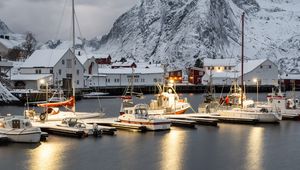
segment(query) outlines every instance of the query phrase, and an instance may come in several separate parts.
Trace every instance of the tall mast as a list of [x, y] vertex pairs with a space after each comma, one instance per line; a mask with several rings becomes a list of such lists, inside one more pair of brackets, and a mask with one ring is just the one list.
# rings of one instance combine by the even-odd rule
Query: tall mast
[[243, 11], [242, 16], [242, 36], [241, 51], [241, 90], [242, 88], [241, 93], [241, 106], [243, 109], [243, 102], [244, 86], [244, 82], [243, 78], [244, 70], [244, 20], [245, 14]]
[[[72, 60], [73, 69], [72, 70], [72, 94], [74, 98], [74, 101], [75, 101], [75, 79], [76, 81], [75, 76], [75, 69], [76, 71], [75, 66], [76, 66], [75, 63], [76, 58], [75, 53], [75, 15], [74, 0], [72, 0], [72, 49], [71, 49], [73, 53], [74, 57], [74, 60]], [[75, 104], [76, 102], [74, 102], [73, 111], [74, 113], [75, 111], [75, 107], [76, 109]]]

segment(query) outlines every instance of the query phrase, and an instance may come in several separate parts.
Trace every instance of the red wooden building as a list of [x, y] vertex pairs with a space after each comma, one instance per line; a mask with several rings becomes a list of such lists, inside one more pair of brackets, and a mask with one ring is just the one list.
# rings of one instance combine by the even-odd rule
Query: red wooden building
[[188, 69], [188, 82], [192, 84], [201, 84], [202, 82], [202, 78], [205, 73], [205, 70], [202, 68], [195, 67], [191, 67], [189, 68]]
[[174, 81], [174, 83], [182, 83], [182, 77], [183, 73], [182, 75], [182, 70], [175, 70], [171, 71], [168, 71], [167, 80], [171, 81], [170, 80]]

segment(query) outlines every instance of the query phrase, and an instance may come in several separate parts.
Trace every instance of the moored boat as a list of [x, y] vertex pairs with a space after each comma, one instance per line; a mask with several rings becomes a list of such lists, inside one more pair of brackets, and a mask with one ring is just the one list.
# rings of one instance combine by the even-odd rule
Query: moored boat
[[173, 114], [182, 114], [186, 112], [190, 107], [190, 104], [185, 100], [187, 99], [181, 99], [174, 89], [172, 84], [168, 84], [162, 86], [158, 85], [159, 91], [160, 92], [156, 95], [156, 99], [155, 100], [151, 100], [149, 110], [149, 114], [154, 115]]
[[118, 121], [123, 123], [137, 125], [141, 125], [145, 126], [148, 130], [154, 130], [152, 131], [161, 130], [166, 130], [170, 129], [171, 122], [168, 120], [164, 118], [155, 116], [149, 116], [148, 111], [148, 105], [146, 104], [137, 104], [135, 105], [130, 105], [132, 106], [127, 105], [127, 106], [122, 105], [121, 111], [120, 114], [122, 114], [118, 117]]
[[8, 116], [0, 120], [0, 135], [5, 135], [10, 141], [15, 142], [34, 143], [40, 142], [42, 133], [40, 128], [36, 127], [33, 127], [29, 119], [27, 119], [23, 116]]

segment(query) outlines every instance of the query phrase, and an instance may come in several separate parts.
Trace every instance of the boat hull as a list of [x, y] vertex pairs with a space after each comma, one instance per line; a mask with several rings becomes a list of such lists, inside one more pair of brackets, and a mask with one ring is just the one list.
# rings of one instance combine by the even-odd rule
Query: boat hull
[[1, 129], [0, 132], [0, 134], [5, 135], [6, 135], [9, 140], [13, 142], [30, 143], [36, 143], [40, 142], [41, 138], [41, 133], [40, 129], [34, 130], [30, 130], [30, 131], [22, 129], [4, 129], [6, 130]]
[[156, 122], [150, 121], [134, 120], [119, 119], [120, 122], [123, 123], [131, 124], [136, 125], [141, 125], [146, 127], [148, 131], [149, 130], [155, 131], [162, 130], [169, 130], [170, 128], [171, 122], [169, 121], [162, 121]]
[[281, 119], [282, 121], [282, 116], [280, 114], [272, 113], [254, 112], [241, 111], [227, 110], [222, 110], [224, 111], [219, 111], [217, 112], [221, 115], [219, 116], [224, 116], [238, 118], [244, 118], [255, 119], [259, 122], [264, 123], [275, 123], [280, 121]]

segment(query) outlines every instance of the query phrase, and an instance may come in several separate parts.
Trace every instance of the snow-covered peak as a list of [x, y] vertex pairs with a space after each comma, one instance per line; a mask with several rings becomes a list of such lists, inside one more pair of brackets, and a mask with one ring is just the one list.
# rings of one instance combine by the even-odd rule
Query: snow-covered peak
[[1, 19], [0, 21], [0, 34], [4, 34], [13, 33], [8, 27]]

